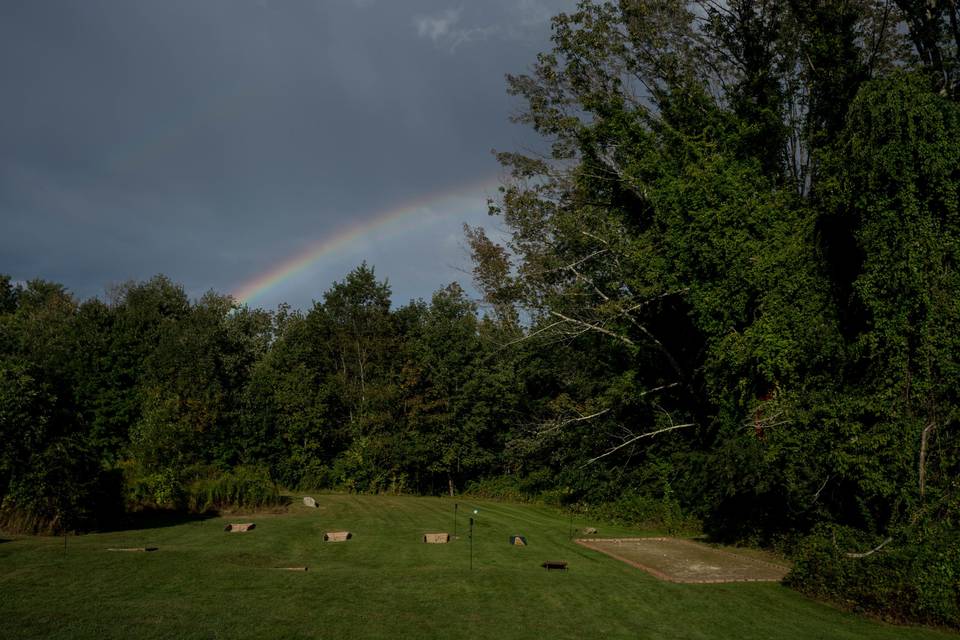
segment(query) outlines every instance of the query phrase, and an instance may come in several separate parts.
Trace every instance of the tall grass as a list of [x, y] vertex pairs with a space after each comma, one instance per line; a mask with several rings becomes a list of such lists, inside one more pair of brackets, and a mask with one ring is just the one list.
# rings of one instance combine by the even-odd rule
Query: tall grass
[[285, 502], [266, 470], [260, 467], [240, 466], [228, 471], [193, 480], [187, 487], [187, 508], [192, 512], [200, 513], [210, 511], [217, 511], [228, 508], [260, 508], [281, 505]]
[[132, 472], [127, 474], [126, 481], [127, 510], [134, 511], [149, 509], [175, 510], [202, 513], [234, 508], [253, 509], [281, 505], [286, 503], [265, 468], [252, 466], [239, 466], [227, 471], [219, 470], [214, 467], [203, 466], [191, 468], [180, 473], [168, 471], [147, 474]]

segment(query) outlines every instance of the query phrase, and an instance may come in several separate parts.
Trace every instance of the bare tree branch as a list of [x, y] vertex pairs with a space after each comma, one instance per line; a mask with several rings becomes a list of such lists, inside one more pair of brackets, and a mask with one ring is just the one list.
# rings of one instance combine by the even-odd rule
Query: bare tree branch
[[587, 421], [608, 413], [611, 409], [607, 408], [589, 415], [572, 418], [559, 422], [548, 428], [541, 430], [539, 434], [546, 434], [560, 429], [570, 424], [577, 422]]
[[614, 338], [632, 347], [636, 347], [636, 343], [628, 337], [618, 334], [601, 326], [589, 323], [584, 321], [569, 317], [556, 311], [550, 311], [551, 315], [558, 317], [567, 322], [581, 326], [589, 330], [596, 331]]
[[826, 478], [823, 483], [814, 495], [813, 499], [810, 506], [812, 507], [818, 501], [821, 494], [833, 476], [831, 475]]
[[498, 350], [500, 350], [521, 342], [528, 340], [559, 325], [565, 324], [566, 320], [561, 320], [543, 327], [535, 331], [500, 345]]
[[639, 435], [634, 437], [602, 454], [591, 459], [578, 468], [583, 468], [602, 458], [603, 458], [641, 439], [655, 436], [660, 434], [678, 429], [690, 427], [696, 425], [696, 423], [684, 423], [686, 424], [675, 425]]
[[647, 390], [639, 394], [639, 398], [647, 395], [653, 393], [663, 390], [679, 386], [682, 384], [678, 382], [674, 382]]
[[862, 558], [867, 557], [877, 552], [893, 540], [893, 537], [887, 537], [881, 544], [874, 548], [866, 552], [860, 553], [855, 553], [849, 552], [845, 554], [846, 557], [853, 558]]

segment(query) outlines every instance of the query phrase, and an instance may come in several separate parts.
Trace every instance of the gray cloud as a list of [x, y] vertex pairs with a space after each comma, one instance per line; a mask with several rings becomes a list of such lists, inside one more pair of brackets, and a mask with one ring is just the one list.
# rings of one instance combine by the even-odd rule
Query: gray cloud
[[541, 0], [519, 0], [514, 2], [502, 2], [498, 11], [490, 12], [478, 10], [476, 6], [470, 6], [473, 11], [465, 13], [464, 6], [448, 7], [433, 13], [413, 16], [413, 24], [419, 37], [428, 39], [436, 45], [448, 49], [452, 54], [463, 44], [493, 40], [535, 41], [541, 39], [552, 15], [560, 8], [569, 9], [569, 3], [548, 3]]
[[429, 39], [436, 45], [447, 47], [452, 54], [462, 44], [478, 41], [485, 41], [491, 38], [507, 33], [503, 26], [497, 24], [471, 27], [467, 28], [459, 26], [463, 8], [446, 9], [436, 15], [416, 16], [413, 21], [416, 27], [418, 36]]
[[[0, 252], [0, 271], [19, 279], [42, 277], [62, 282], [82, 297], [99, 294], [111, 283], [166, 273], [197, 295], [210, 288], [227, 292], [313, 243], [403, 204], [499, 174], [489, 150], [534, 144], [530, 133], [507, 122], [516, 105], [504, 94], [503, 73], [523, 71], [548, 44], [548, 16], [572, 2], [496, 1], [455, 5], [426, 2], [221, 0], [153, 2], [51, 0], [0, 4]], [[287, 285], [284, 295], [291, 303], [306, 304], [363, 258], [390, 279], [398, 298], [429, 296], [433, 289], [457, 278], [466, 285], [464, 253], [454, 240], [464, 220], [485, 221], [483, 197], [475, 205], [459, 204], [457, 210], [411, 218], [406, 232], [361, 239]], [[282, 299], [275, 295], [256, 302], [271, 306]]]

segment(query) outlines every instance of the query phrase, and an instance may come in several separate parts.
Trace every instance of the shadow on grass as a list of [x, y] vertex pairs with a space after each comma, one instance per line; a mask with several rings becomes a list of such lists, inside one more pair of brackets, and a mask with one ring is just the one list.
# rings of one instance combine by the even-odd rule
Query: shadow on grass
[[4, 543], [11, 542], [11, 540], [2, 538], [0, 538], [0, 544]]
[[288, 496], [282, 496], [276, 504], [244, 509], [226, 507], [219, 510], [212, 508], [202, 513], [197, 513], [166, 509], [146, 509], [139, 511], [122, 514], [103, 524], [98, 530], [102, 532], [117, 532], [131, 530], [159, 528], [176, 526], [193, 523], [201, 523], [206, 520], [230, 514], [238, 510], [245, 514], [268, 513], [284, 513], [291, 502]]
[[219, 517], [219, 512], [211, 511], [200, 514], [169, 510], [144, 510], [137, 512], [124, 514], [100, 529], [103, 532], [118, 532], [132, 530], [161, 528], [193, 523], [201, 523], [206, 520]]

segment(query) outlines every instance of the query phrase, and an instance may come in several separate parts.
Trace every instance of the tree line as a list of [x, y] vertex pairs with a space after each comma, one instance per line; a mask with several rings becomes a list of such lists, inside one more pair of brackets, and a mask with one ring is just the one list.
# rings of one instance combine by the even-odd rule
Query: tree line
[[430, 303], [419, 300], [392, 310], [389, 286], [364, 264], [333, 286], [305, 313], [282, 306], [274, 312], [237, 306], [229, 297], [212, 293], [192, 302], [181, 288], [163, 276], [114, 288], [105, 302], [95, 298], [78, 303], [61, 285], [35, 280], [20, 287], [1, 277], [0, 350], [0, 435], [5, 443], [0, 460], [0, 491], [6, 516], [29, 520], [38, 529], [89, 525], [133, 483], [142, 506], [175, 507], [190, 476], [240, 467], [264, 468], [273, 482], [286, 487], [334, 487], [373, 492], [452, 493], [504, 464], [501, 454], [510, 424], [518, 424], [516, 359], [495, 347], [504, 331], [520, 331], [477, 315], [475, 306], [455, 283], [435, 293]]

